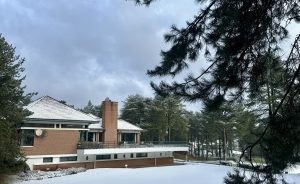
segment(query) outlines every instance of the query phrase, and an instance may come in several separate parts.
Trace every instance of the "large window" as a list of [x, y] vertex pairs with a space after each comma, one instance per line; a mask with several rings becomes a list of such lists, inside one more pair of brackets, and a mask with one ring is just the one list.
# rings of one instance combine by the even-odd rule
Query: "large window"
[[135, 141], [135, 133], [122, 133], [121, 136], [121, 141], [123, 142], [134, 143]]
[[147, 157], [149, 155], [146, 153], [136, 153], [136, 157]]
[[69, 157], [60, 157], [60, 162], [66, 162], [73, 161], [77, 161], [77, 156], [71, 156]]
[[95, 142], [96, 140], [96, 134], [95, 132], [81, 131], [80, 132], [80, 141], [84, 141]]
[[100, 160], [111, 159], [111, 155], [109, 154], [107, 155], [96, 155], [96, 160]]
[[34, 144], [34, 130], [28, 129], [24, 129], [22, 130], [21, 131], [21, 146], [33, 146]]

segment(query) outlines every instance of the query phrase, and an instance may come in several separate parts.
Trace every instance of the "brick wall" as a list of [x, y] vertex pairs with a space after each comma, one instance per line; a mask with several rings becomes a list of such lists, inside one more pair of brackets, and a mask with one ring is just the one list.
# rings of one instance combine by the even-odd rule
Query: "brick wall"
[[118, 109], [118, 104], [117, 102], [113, 102], [108, 99], [107, 98], [104, 102], [103, 100], [102, 121], [102, 125], [105, 130], [104, 131], [104, 142], [109, 143], [117, 143], [117, 127]]
[[47, 129], [49, 130], [43, 130], [46, 131], [45, 135], [40, 137], [35, 136], [34, 139], [34, 146], [32, 147], [25, 147], [21, 148], [27, 156], [28, 155], [42, 155], [63, 154], [76, 154], [77, 152], [77, 145], [79, 138], [79, 131], [77, 130], [51, 130]]
[[[145, 158], [143, 159], [135, 159], [121, 160], [103, 161], [97, 161], [95, 165], [96, 168], [124, 168], [126, 164], [128, 168], [144, 167], [155, 166], [155, 158]], [[156, 158], [156, 166], [163, 165], [169, 165], [173, 164], [173, 159], [172, 157], [169, 157], [165, 158]]]
[[33, 166], [34, 171], [35, 170], [52, 171], [59, 169], [57, 168], [63, 169], [70, 168], [74, 167], [72, 168], [78, 168], [80, 167], [88, 169], [93, 169], [94, 167], [94, 163], [92, 162], [84, 162], [80, 163], [65, 163], [57, 164], [41, 165], [37, 165]]

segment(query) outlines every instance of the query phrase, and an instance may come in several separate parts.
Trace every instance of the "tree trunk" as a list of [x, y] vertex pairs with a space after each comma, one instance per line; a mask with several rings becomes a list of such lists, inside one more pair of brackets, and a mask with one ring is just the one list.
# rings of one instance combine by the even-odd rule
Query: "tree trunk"
[[209, 148], [208, 139], [208, 135], [206, 135], [206, 160], [208, 160], [208, 154]]
[[197, 142], [198, 140], [197, 145], [197, 156], [200, 157], [200, 140], [198, 138]]
[[168, 139], [169, 143], [171, 139], [171, 129], [169, 125], [168, 132], [168, 137], [169, 141]]
[[201, 157], [204, 158], [204, 147], [202, 143], [201, 146]]
[[219, 141], [218, 145], [219, 151], [219, 158], [221, 161], [221, 137], [219, 137]]
[[211, 141], [210, 145], [212, 157], [213, 157], [214, 153], [213, 144]]
[[223, 131], [223, 138], [224, 136], [223, 145], [223, 158], [225, 162], [227, 158], [226, 159], [227, 147], [226, 142], [227, 144], [226, 135], [226, 130], [224, 126]]
[[270, 85], [269, 81], [270, 83], [269, 77], [270, 73], [270, 69], [268, 69], [267, 72], [267, 85], [266, 83], [267, 87], [267, 100], [269, 113], [270, 117], [273, 113], [272, 105], [271, 100], [270, 89]]

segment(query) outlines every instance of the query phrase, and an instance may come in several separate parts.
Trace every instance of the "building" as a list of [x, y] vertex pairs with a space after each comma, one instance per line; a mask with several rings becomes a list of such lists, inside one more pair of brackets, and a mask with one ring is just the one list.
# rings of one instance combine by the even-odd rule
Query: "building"
[[59, 168], [78, 167], [84, 167], [90, 169], [94, 168], [115, 167], [140, 167], [173, 164], [173, 151], [188, 151], [188, 146], [181, 144], [158, 144], [141, 142], [141, 133], [143, 129], [123, 120], [118, 119], [118, 103], [107, 99], [103, 102], [102, 119], [89, 114], [84, 113], [58, 101], [48, 96], [44, 96], [26, 106], [26, 108], [33, 113], [30, 116], [26, 117], [20, 128], [22, 136], [21, 141], [21, 150], [25, 153], [30, 169], [39, 170], [55, 170]]

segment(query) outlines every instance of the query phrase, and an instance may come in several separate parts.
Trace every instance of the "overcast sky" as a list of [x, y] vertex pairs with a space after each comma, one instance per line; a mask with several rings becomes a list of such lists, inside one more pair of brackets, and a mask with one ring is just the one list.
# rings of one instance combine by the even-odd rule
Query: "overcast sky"
[[[27, 92], [39, 92], [37, 97], [48, 95], [60, 100], [64, 100], [78, 107], [83, 107], [90, 99], [94, 104], [98, 104], [107, 97], [113, 100], [121, 102], [125, 100], [128, 95], [139, 94], [146, 96], [153, 96], [154, 92], [149, 86], [150, 78], [146, 74], [147, 69], [153, 69], [160, 61], [160, 50], [167, 47], [163, 40], [163, 36], [172, 24], [184, 25], [186, 20], [190, 20], [197, 11], [197, 7], [194, 1], [171, 0], [173, 1], [162, 0], [156, 2], [148, 8], [135, 5], [133, 1], [117, 0], [39, 0], [0, 0], [0, 32], [16, 49], [17, 53], [26, 58], [24, 65], [26, 77], [25, 83]], [[200, 109], [200, 104], [186, 105], [189, 110], [196, 110]]]
[[[160, 61], [160, 50], [168, 47], [163, 40], [163, 36], [172, 24], [184, 26], [186, 20], [191, 20], [197, 12], [199, 7], [191, 0], [158, 0], [148, 8], [135, 5], [133, 1], [118, 0], [0, 0], [0, 31], [7, 41], [15, 46], [17, 53], [26, 58], [25, 67], [27, 92], [39, 92], [37, 97], [48, 95], [60, 100], [64, 100], [78, 107], [83, 107], [90, 99], [94, 104], [98, 104], [107, 97], [115, 101], [119, 101], [121, 105], [128, 95], [139, 94], [145, 96], [153, 96], [154, 93], [149, 84], [151, 78], [146, 75], [147, 69], [153, 69]], [[199, 102], [195, 104], [187, 104], [188, 110], [198, 110], [202, 107]], [[200, 61], [194, 69], [199, 71], [201, 66], [208, 65]]]

